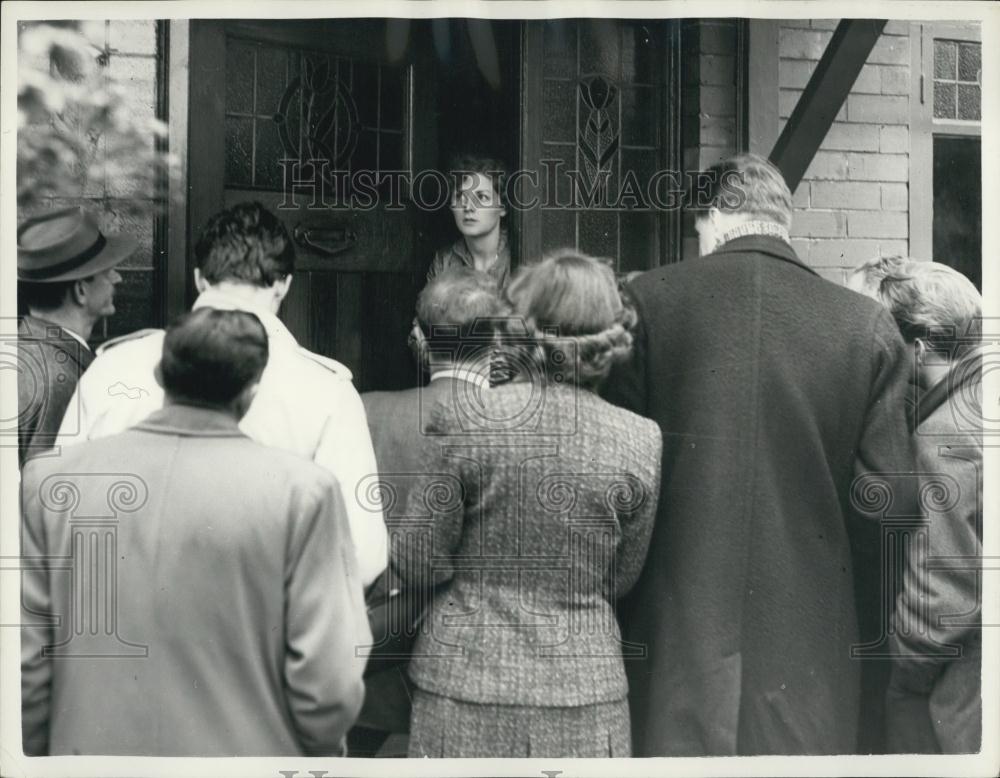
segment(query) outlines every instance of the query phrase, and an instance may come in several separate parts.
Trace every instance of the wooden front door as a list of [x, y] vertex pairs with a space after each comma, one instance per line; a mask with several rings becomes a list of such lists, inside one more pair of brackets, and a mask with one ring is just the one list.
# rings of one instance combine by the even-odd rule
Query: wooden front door
[[[348, 365], [359, 390], [399, 388], [415, 384], [418, 375], [405, 343], [428, 249], [417, 235], [424, 216], [409, 203], [405, 172], [433, 167], [437, 160], [432, 113], [412, 108], [433, 103], [429, 66], [416, 50], [391, 53], [393, 37], [385, 19], [315, 20], [214, 20], [190, 22], [188, 257], [201, 229], [215, 212], [243, 201], [259, 200], [281, 218], [296, 242], [296, 274], [280, 315], [302, 346]], [[367, 170], [370, 186], [358, 187], [356, 174]]]

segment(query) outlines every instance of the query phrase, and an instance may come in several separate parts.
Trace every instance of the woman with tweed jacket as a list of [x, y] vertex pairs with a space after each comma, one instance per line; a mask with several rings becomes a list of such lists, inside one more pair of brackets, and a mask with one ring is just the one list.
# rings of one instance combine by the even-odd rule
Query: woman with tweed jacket
[[434, 407], [432, 431], [426, 438], [427, 479], [423, 488], [409, 491], [403, 519], [390, 528], [394, 568], [413, 589], [434, 590], [408, 669], [416, 688], [411, 719], [410, 756], [459, 757], [627, 757], [632, 752], [623, 655], [642, 655], [643, 648], [621, 643], [614, 602], [631, 588], [641, 569], [649, 542], [660, 480], [661, 435], [655, 423], [605, 402], [593, 391], [614, 362], [630, 353], [629, 310], [622, 304], [611, 269], [591, 257], [566, 251], [524, 269], [506, 290], [516, 325], [507, 336], [518, 375], [509, 384], [464, 392]]

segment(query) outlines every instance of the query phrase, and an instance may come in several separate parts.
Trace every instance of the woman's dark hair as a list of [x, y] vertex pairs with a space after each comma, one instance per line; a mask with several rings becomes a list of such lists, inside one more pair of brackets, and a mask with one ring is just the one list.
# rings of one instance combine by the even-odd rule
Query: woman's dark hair
[[237, 310], [220, 310], [202, 307], [181, 315], [166, 330], [159, 370], [164, 389], [171, 396], [209, 405], [226, 405], [235, 399], [246, 387], [260, 378], [268, 359], [268, 339], [264, 327], [254, 314]]
[[239, 204], [212, 217], [196, 243], [195, 254], [197, 265], [205, 279], [210, 283], [236, 281], [263, 287], [269, 286], [293, 272], [295, 257], [294, 245], [281, 221], [258, 201]]
[[501, 201], [505, 201], [504, 192], [507, 176], [506, 166], [501, 160], [489, 156], [470, 153], [461, 153], [452, 156], [449, 161], [449, 169], [451, 173], [450, 185], [454, 190], [459, 183], [458, 179], [464, 175], [481, 174], [490, 178], [494, 191], [500, 196]]

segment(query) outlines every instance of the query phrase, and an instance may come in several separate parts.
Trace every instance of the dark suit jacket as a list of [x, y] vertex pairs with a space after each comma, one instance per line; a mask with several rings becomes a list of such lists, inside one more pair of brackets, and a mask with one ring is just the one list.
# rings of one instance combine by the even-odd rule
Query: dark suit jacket
[[22, 318], [18, 326], [18, 393], [19, 413], [18, 418], [19, 454], [21, 465], [30, 456], [52, 448], [64, 416], [80, 376], [94, 359], [94, 354], [59, 325], [29, 315]]
[[[453, 404], [455, 396], [477, 392], [475, 385], [453, 378], [439, 378], [421, 387], [404, 390], [369, 392], [362, 395], [378, 467], [380, 484], [387, 498], [382, 505], [391, 534], [397, 516], [406, 505], [408, 491], [427, 479], [426, 436], [430, 430], [431, 410], [439, 403]], [[403, 583], [390, 568], [369, 594], [368, 603], [375, 647], [365, 676], [366, 696], [357, 723], [361, 726], [388, 732], [409, 732], [411, 690], [406, 673], [406, 662], [416, 634], [416, 621], [420, 616], [429, 593], [405, 591]], [[432, 440], [439, 446], [445, 439], [435, 435]]]
[[25, 752], [40, 754], [223, 756], [335, 754], [362, 701], [364, 657], [355, 656], [356, 646], [370, 643], [357, 567], [339, 484], [328, 472], [302, 458], [249, 441], [227, 415], [188, 406], [169, 406], [119, 435], [65, 447], [60, 457], [38, 457], [26, 463], [23, 485], [23, 555], [31, 562], [23, 576], [24, 620], [34, 625], [22, 630], [22, 685]]
[[459, 700], [491, 704], [541, 706], [578, 706], [622, 700], [626, 693], [621, 641], [612, 603], [631, 588], [644, 559], [656, 504], [661, 443], [656, 424], [603, 401], [591, 392], [554, 384], [512, 383], [484, 391], [476, 404], [436, 405], [431, 429], [450, 438], [443, 449], [426, 436], [424, 472], [433, 476], [421, 489], [409, 489], [399, 531], [391, 534], [391, 563], [405, 581], [416, 586], [448, 582], [434, 597], [410, 663], [410, 676], [419, 688]]
[[[814, 754], [856, 751], [859, 707], [859, 664], [849, 653], [858, 636], [849, 532], [852, 481], [861, 472], [900, 473], [914, 469], [904, 410], [910, 367], [909, 354], [890, 315], [874, 301], [824, 280], [799, 261], [788, 244], [767, 236], [733, 239], [709, 257], [649, 271], [629, 285], [640, 316], [634, 359], [608, 378], [606, 396], [658, 422], [664, 435], [662, 494], [648, 561], [622, 618], [625, 639], [647, 644], [649, 657], [628, 663], [635, 755]], [[911, 495], [896, 491], [892, 510], [906, 513]]]

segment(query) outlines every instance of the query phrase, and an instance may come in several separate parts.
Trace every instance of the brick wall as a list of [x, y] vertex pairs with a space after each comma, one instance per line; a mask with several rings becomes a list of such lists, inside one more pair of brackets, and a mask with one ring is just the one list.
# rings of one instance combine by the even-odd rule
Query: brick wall
[[[728, 19], [693, 19], [685, 23], [682, 34], [683, 56], [682, 122], [685, 171], [703, 170], [735, 152], [737, 147], [736, 55], [737, 47], [737, 21]], [[683, 258], [690, 259], [698, 256], [698, 245], [692, 214], [686, 213], [684, 217]]]
[[[794, 195], [796, 210], [792, 231], [793, 243], [799, 256], [829, 279], [843, 283], [846, 270], [873, 256], [908, 253], [908, 211], [910, 84], [910, 42], [908, 22], [889, 22]], [[779, 122], [782, 129], [835, 29], [838, 20], [782, 20], [779, 30]]]

